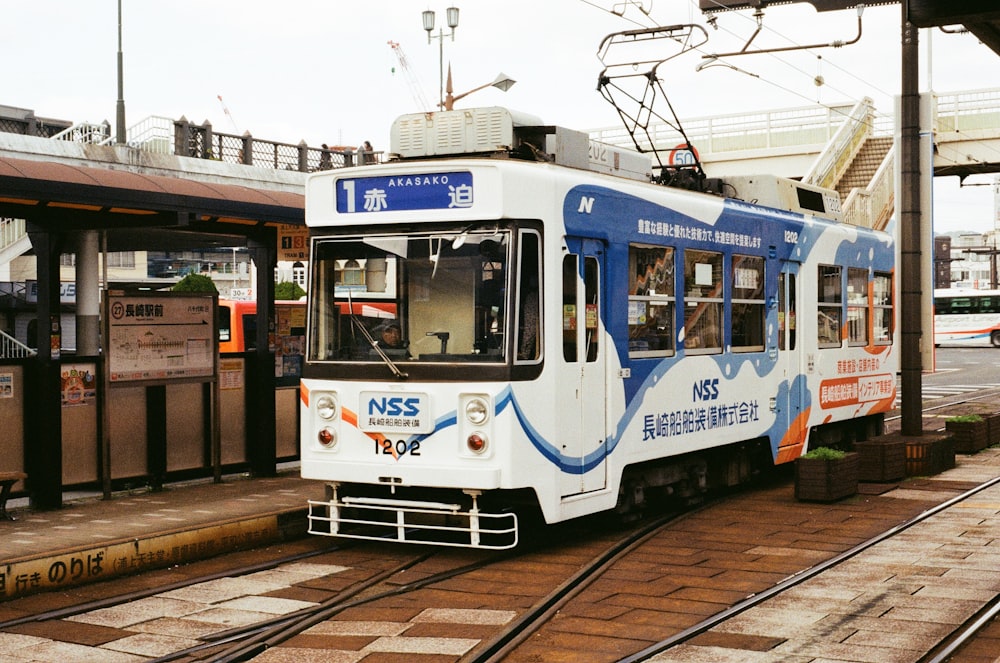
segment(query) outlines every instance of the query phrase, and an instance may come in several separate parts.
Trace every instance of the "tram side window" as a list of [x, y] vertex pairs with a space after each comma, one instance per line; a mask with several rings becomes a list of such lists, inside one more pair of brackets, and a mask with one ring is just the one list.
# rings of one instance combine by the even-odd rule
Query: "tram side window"
[[521, 261], [518, 282], [519, 302], [518, 343], [517, 360], [537, 360], [540, 355], [542, 334], [540, 308], [539, 285], [540, 245], [539, 236], [534, 232], [522, 232], [520, 239], [520, 249]]
[[[600, 313], [599, 306], [600, 280], [599, 265], [597, 259], [591, 256], [583, 256], [582, 292], [578, 290], [580, 283], [580, 274], [579, 270], [581, 256], [571, 254], [564, 256], [562, 288], [563, 294], [562, 329], [564, 359], [568, 362], [595, 362], [599, 354], [599, 327]], [[578, 356], [579, 341], [581, 330], [584, 353], [583, 357]]]
[[731, 343], [734, 352], [745, 352], [762, 351], [764, 347], [765, 302], [764, 295], [764, 258], [757, 256], [733, 255], [732, 260], [732, 275]]
[[873, 332], [875, 345], [887, 345], [892, 343], [893, 330], [892, 326], [893, 320], [893, 300], [892, 279], [891, 274], [876, 272], [874, 276], [873, 289]]
[[792, 273], [779, 273], [778, 320], [779, 326], [778, 333], [778, 346], [780, 351], [789, 350], [794, 351], [796, 347], [796, 296], [797, 290], [796, 275]]
[[564, 359], [568, 362], [577, 362], [577, 336], [576, 332], [577, 310], [577, 287], [578, 255], [569, 254], [564, 257], [562, 272], [562, 330]]
[[629, 245], [628, 319], [629, 343], [629, 356], [633, 358], [670, 356], [674, 354], [673, 331], [675, 292], [674, 248], [669, 247], [642, 245]]
[[848, 341], [849, 345], [866, 345], [868, 341], [868, 270], [864, 268], [848, 268], [847, 293], [847, 307]]
[[722, 345], [723, 279], [723, 257], [721, 253], [697, 250], [689, 250], [684, 253], [685, 334], [684, 349], [698, 353], [720, 352]]
[[841, 347], [841, 338], [842, 290], [842, 268], [838, 266], [820, 265], [818, 270], [817, 335], [818, 348]]
[[600, 278], [599, 267], [597, 259], [591, 256], [584, 256], [584, 265], [585, 327], [586, 362], [595, 362], [598, 356], [599, 348], [599, 337], [598, 333], [600, 316], [599, 306]]

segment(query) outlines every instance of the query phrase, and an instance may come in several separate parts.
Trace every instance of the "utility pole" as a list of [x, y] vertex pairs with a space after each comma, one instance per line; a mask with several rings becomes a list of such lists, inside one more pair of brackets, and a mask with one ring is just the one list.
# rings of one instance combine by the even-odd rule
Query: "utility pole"
[[901, 4], [902, 27], [901, 32], [901, 90], [899, 120], [900, 178], [899, 234], [900, 238], [900, 270], [901, 408], [901, 433], [908, 436], [922, 436], [922, 430], [921, 283], [920, 155], [919, 151], [920, 135], [919, 57], [918, 28], [909, 21], [906, 3]]

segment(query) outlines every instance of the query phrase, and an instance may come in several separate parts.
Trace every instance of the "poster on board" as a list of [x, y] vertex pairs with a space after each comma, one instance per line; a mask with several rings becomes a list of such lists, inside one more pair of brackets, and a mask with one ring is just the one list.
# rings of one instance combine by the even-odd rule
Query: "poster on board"
[[209, 294], [149, 293], [138, 295], [109, 294], [106, 298], [108, 380], [113, 384], [149, 381], [165, 381], [214, 376], [216, 371], [217, 345], [217, 331], [214, 296]]

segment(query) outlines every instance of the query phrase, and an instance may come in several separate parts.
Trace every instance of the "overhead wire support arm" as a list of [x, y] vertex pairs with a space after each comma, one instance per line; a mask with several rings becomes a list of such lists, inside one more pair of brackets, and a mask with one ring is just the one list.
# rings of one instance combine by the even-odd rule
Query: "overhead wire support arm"
[[[708, 40], [708, 34], [702, 26], [694, 23], [629, 30], [610, 34], [601, 41], [597, 55], [604, 67], [598, 78], [598, 91], [617, 111], [639, 152], [652, 153], [660, 170], [659, 183], [699, 189], [706, 178], [703, 168], [663, 88], [657, 71], [661, 65], [691, 51], [700, 49]], [[680, 168], [664, 162], [663, 154], [676, 148], [659, 148], [651, 131], [653, 121], [665, 124], [681, 135], [694, 161]], [[674, 44], [674, 51], [663, 58], [661, 50], [664, 41]], [[654, 107], [665, 104], [669, 117], [657, 111]], [[658, 98], [663, 98], [663, 103], [658, 105]]]
[[830, 42], [807, 45], [797, 45], [762, 49], [748, 50], [752, 42], [762, 30], [763, 10], [759, 6], [753, 14], [757, 22], [756, 30], [748, 39], [740, 51], [703, 55], [704, 59], [727, 57], [741, 55], [752, 55], [801, 50], [808, 50], [820, 48], [839, 48], [857, 43], [862, 35], [862, 16], [865, 6], [864, 4], [857, 4], [857, 35], [849, 41], [837, 40]]

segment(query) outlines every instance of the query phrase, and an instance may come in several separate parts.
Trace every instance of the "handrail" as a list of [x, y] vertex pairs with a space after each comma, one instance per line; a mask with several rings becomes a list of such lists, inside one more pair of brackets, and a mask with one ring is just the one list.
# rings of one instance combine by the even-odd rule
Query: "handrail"
[[18, 242], [26, 236], [26, 223], [25, 219], [13, 218], [2, 218], [0, 221], [0, 251]]
[[895, 157], [894, 148], [890, 148], [866, 188], [853, 188], [842, 205], [844, 223], [856, 225], [882, 230], [892, 215], [894, 204], [895, 188], [894, 161]]
[[895, 187], [895, 153], [894, 148], [890, 148], [876, 172], [869, 186], [872, 227], [881, 230], [886, 226], [891, 216], [894, 205]]
[[105, 141], [108, 137], [110, 133], [110, 127], [109, 122], [105, 121], [101, 123], [80, 122], [51, 136], [51, 140], [60, 140], [72, 142], [89, 143], [94, 143], [99, 144]]
[[873, 101], [866, 96], [852, 108], [846, 121], [841, 124], [837, 131], [803, 178], [803, 182], [827, 188], [833, 188], [849, 167], [855, 156], [872, 132], [872, 124], [871, 119], [874, 114]]
[[5, 359], [25, 358], [35, 356], [37, 351], [22, 343], [2, 330], [0, 330], [0, 358]]

